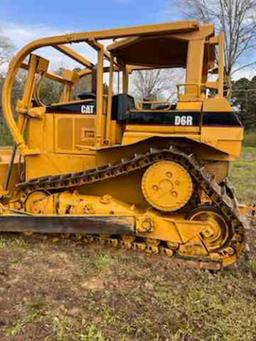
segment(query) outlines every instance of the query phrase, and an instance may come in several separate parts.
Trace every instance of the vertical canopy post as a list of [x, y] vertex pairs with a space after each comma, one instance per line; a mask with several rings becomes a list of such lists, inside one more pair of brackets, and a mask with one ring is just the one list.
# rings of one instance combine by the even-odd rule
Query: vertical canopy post
[[221, 32], [219, 36], [219, 72], [218, 89], [218, 95], [219, 97], [223, 97], [224, 83], [224, 32]]
[[96, 146], [100, 146], [102, 144], [103, 136], [102, 137], [103, 129], [102, 119], [103, 117], [103, 83], [104, 55], [104, 47], [102, 46], [98, 48], [97, 77], [97, 92], [96, 109], [97, 113], [96, 114]]
[[125, 65], [122, 76], [124, 77], [122, 77], [123, 83], [123, 93], [128, 93], [128, 85], [129, 71], [127, 65]]
[[110, 66], [109, 79], [108, 98], [107, 116], [106, 129], [106, 141], [108, 144], [110, 140], [111, 128], [111, 123], [112, 105], [113, 86], [114, 64], [114, 59], [112, 55], [110, 58]]
[[202, 71], [203, 73], [203, 63], [205, 43], [205, 39], [197, 39], [189, 41], [187, 61], [187, 66], [186, 85], [187, 83], [186, 90], [186, 95], [192, 98], [198, 99], [201, 95]]

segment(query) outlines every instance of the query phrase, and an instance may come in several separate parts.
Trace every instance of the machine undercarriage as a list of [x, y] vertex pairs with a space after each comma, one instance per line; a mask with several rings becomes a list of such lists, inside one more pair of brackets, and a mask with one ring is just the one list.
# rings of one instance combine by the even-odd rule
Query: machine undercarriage
[[[0, 218], [3, 231], [16, 232], [64, 233], [93, 234], [92, 240], [98, 240], [116, 246], [120, 245], [128, 249], [135, 249], [157, 254], [162, 253], [170, 257], [174, 255], [194, 262], [199, 268], [219, 269], [234, 262], [243, 250], [244, 244], [244, 221], [240, 214], [236, 200], [232, 195], [232, 191], [225, 182], [219, 186], [213, 178], [195, 158], [171, 146], [170, 148], [161, 150], [153, 149], [145, 154], [135, 155], [130, 159], [124, 159], [119, 162], [83, 172], [74, 173], [35, 179], [17, 186], [20, 191], [20, 199], [13, 203], [13, 212], [23, 211], [25, 216], [21, 219], [15, 214], [11, 220], [9, 215]], [[109, 195], [99, 196], [91, 196], [80, 194], [79, 189], [86, 193], [86, 185], [107, 181], [112, 178], [126, 176], [142, 170], [141, 190], [148, 204], [144, 209], [137, 209], [134, 205], [116, 200]]]

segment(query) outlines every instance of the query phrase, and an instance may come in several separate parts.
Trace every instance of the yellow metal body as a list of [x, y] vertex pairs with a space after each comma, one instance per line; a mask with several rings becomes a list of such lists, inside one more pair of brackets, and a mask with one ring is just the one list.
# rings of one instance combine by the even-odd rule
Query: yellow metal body
[[[104, 181], [81, 186], [73, 191], [36, 191], [28, 194], [16, 189], [16, 184], [39, 178], [84, 171], [111, 164], [140, 153], [146, 153], [150, 148], [165, 149], [172, 145], [194, 155], [197, 160], [204, 162], [206, 171], [211, 174], [217, 183], [221, 183], [228, 175], [229, 163], [240, 155], [244, 128], [234, 119], [231, 107], [224, 95], [224, 34], [215, 35], [214, 25], [200, 25], [195, 21], [179, 22], [91, 32], [77, 33], [40, 39], [25, 46], [11, 61], [3, 90], [2, 99], [4, 116], [15, 143], [12, 160], [4, 159], [0, 166], [3, 203], [8, 214], [13, 210], [21, 209], [33, 215], [89, 215], [124, 216], [133, 217], [137, 235], [154, 241], [152, 249], [162, 241], [169, 243], [171, 254], [173, 245], [180, 244], [179, 254], [189, 256], [209, 255], [210, 259], [219, 257], [213, 251], [225, 245], [227, 234], [222, 235], [226, 223], [217, 214], [205, 215], [199, 214], [187, 219], [186, 212], [179, 212], [195, 197], [198, 202], [203, 202], [204, 192], [194, 187], [194, 180], [189, 172], [177, 162], [165, 160], [157, 162], [148, 168]], [[122, 75], [122, 94], [126, 96], [129, 90], [129, 76], [133, 71], [180, 67], [186, 69], [186, 83], [177, 85], [178, 99], [174, 110], [169, 103], [150, 103], [150, 110], [143, 107], [149, 103], [144, 101], [129, 110], [129, 117], [143, 116], [144, 121], [119, 119], [114, 114], [114, 74]], [[62, 76], [49, 72], [49, 61], [33, 52], [50, 46], [83, 66], [80, 70], [65, 70]], [[40, 82], [44, 77], [64, 85], [60, 102], [47, 106], [38, 98]], [[22, 98], [16, 103], [17, 121], [13, 112], [11, 100], [12, 89], [19, 69], [27, 70], [27, 75]], [[94, 79], [92, 87], [93, 95], [88, 99], [74, 99], [74, 89], [81, 79], [89, 75]], [[96, 64], [70, 46], [74, 43], [86, 43], [97, 52]], [[107, 94], [104, 94], [105, 73], [109, 73]], [[111, 39], [115, 41], [106, 48], [104, 41]], [[217, 73], [216, 81], [212, 81], [210, 76], [211, 72]], [[231, 251], [225, 263], [233, 262]], [[160, 104], [166, 107], [162, 110], [152, 108]], [[165, 117], [174, 118], [174, 123], [170, 123]], [[80, 108], [78, 112], [71, 109], [76, 106]], [[127, 237], [125, 244], [132, 241]], [[218, 61], [215, 53], [218, 48]], [[152, 53], [156, 49], [160, 53]]]

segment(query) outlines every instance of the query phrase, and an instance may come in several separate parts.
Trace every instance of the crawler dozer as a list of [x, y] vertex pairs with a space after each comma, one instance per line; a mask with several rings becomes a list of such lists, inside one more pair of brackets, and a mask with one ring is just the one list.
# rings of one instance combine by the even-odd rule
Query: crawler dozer
[[[244, 248], [244, 235], [245, 223], [240, 213], [237, 201], [228, 180], [230, 163], [240, 155], [243, 136], [243, 127], [225, 95], [224, 82], [224, 34], [215, 35], [213, 24], [201, 25], [196, 21], [182, 21], [171, 23], [78, 33], [39, 39], [28, 44], [11, 61], [2, 92], [2, 106], [5, 120], [15, 143], [12, 150], [1, 150], [2, 160], [0, 167], [1, 190], [0, 209], [0, 232], [63, 233], [84, 235], [88, 239], [123, 247], [176, 258], [191, 265], [206, 269], [220, 269], [235, 263]], [[165, 101], [135, 100], [129, 92], [130, 75], [139, 70], [170, 69], [178, 67], [185, 70], [185, 82], [177, 85], [177, 100], [171, 104]], [[80, 64], [81, 68], [65, 69], [61, 75], [52, 72], [49, 66], [49, 60], [39, 55], [39, 51], [45, 47], [52, 48]], [[45, 104], [40, 95], [40, 86], [45, 78], [61, 84], [62, 93], [58, 102]], [[26, 74], [23, 95], [13, 107], [12, 94], [17, 74], [22, 69]], [[94, 62], [74, 48], [76, 43], [83, 47], [86, 43], [94, 52], [97, 58]], [[76, 95], [75, 89], [83, 77], [90, 79], [90, 91]]]

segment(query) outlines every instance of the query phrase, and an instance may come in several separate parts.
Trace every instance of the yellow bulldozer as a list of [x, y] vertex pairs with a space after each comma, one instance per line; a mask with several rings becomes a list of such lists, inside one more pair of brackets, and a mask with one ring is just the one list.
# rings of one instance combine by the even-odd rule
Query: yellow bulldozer
[[[0, 195], [0, 232], [22, 232], [76, 234], [116, 246], [176, 257], [187, 264], [201, 268], [217, 270], [234, 263], [244, 248], [244, 235], [245, 223], [228, 178], [230, 162], [239, 157], [243, 138], [243, 127], [224, 94], [224, 34], [215, 35], [214, 24], [201, 25], [196, 21], [182, 21], [170, 23], [70, 34], [39, 39], [28, 44], [11, 61], [2, 92], [2, 106], [5, 120], [15, 143], [12, 151], [2, 150], [0, 169], [1, 188]], [[185, 83], [177, 85], [177, 101], [171, 104], [165, 101], [136, 100], [129, 93], [129, 81], [132, 74], [139, 70], [171, 69], [179, 67], [185, 70]], [[49, 60], [40, 56], [38, 51], [46, 47], [54, 49], [83, 66], [78, 69], [65, 69], [62, 75], [51, 72], [49, 65]], [[58, 102], [45, 104], [40, 95], [40, 86], [45, 78], [61, 84], [63, 90]], [[13, 108], [12, 93], [17, 73], [22, 69], [26, 74], [23, 95]], [[95, 53], [96, 63], [90, 60], [71, 45], [76, 43], [89, 46]], [[76, 87], [85, 76], [90, 80], [90, 90], [76, 96]], [[115, 85], [118, 76], [119, 87]]]

